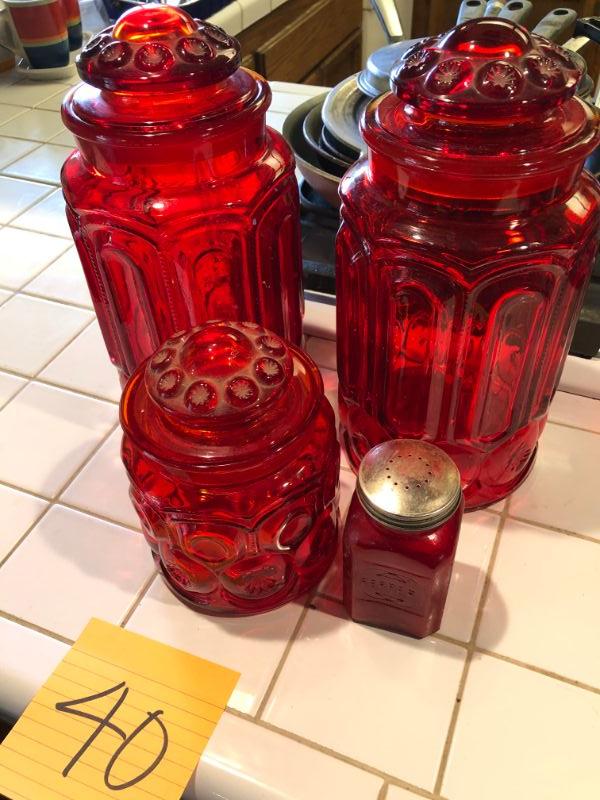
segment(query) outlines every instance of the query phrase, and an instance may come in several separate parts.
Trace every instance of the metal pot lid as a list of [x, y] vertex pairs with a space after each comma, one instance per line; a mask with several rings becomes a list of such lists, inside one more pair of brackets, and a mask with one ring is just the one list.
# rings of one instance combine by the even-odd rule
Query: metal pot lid
[[363, 93], [374, 98], [390, 90], [389, 81], [392, 68], [396, 61], [411, 47], [417, 43], [419, 39], [412, 39], [385, 46], [371, 53], [367, 60], [366, 67], [357, 75], [357, 83]]
[[347, 146], [362, 152], [367, 148], [361, 135], [359, 126], [362, 115], [372, 98], [364, 94], [358, 86], [357, 73], [345, 79], [330, 91], [323, 105], [322, 112], [323, 123], [337, 139]]

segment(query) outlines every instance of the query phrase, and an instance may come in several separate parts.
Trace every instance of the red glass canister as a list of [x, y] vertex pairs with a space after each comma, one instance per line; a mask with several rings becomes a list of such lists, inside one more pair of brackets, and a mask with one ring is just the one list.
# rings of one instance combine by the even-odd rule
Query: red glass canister
[[111, 359], [125, 378], [171, 334], [212, 319], [248, 319], [258, 322], [293, 342], [300, 342], [302, 303], [298, 191], [292, 154], [280, 134], [266, 126], [266, 112], [272, 96], [266, 80], [240, 66], [240, 44], [218, 27], [196, 20], [174, 6], [142, 6], [125, 13], [113, 28], [106, 29], [88, 43], [77, 62], [84, 83], [73, 89], [63, 104], [63, 118], [79, 147], [67, 160], [62, 175], [67, 214]]
[[374, 447], [362, 460], [357, 479], [357, 487], [350, 505], [343, 536], [344, 603], [353, 620], [420, 638], [432, 634], [440, 628], [451, 578], [464, 506], [459, 470], [441, 449], [422, 441], [392, 440]]
[[481, 19], [461, 24], [443, 36], [423, 41], [406, 54], [393, 73], [393, 91], [369, 106], [362, 124], [369, 155], [346, 174], [341, 186], [343, 220], [337, 243], [338, 311], [338, 368], [340, 380], [340, 413], [345, 442], [354, 468], [372, 445], [390, 438], [421, 438], [441, 446], [460, 468], [468, 509], [486, 505], [508, 495], [528, 474], [568, 349], [598, 245], [600, 187], [581, 167], [598, 140], [598, 118], [594, 110], [573, 95], [581, 74], [567, 52], [505, 19]]
[[217, 322], [203, 325], [169, 340], [133, 374], [125, 388], [121, 404], [121, 421], [124, 432], [122, 455], [131, 481], [131, 496], [156, 559], [170, 588], [183, 600], [206, 613], [240, 615], [270, 610], [299, 596], [322, 578], [334, 556], [337, 542], [339, 453], [333, 410], [324, 395], [322, 379], [315, 363], [302, 351], [254, 323]]

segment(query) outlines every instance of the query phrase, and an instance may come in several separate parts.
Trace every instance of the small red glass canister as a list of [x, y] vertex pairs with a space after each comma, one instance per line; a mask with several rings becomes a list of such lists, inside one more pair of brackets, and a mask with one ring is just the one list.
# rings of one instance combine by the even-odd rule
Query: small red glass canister
[[337, 543], [339, 454], [333, 410], [325, 397], [319, 369], [304, 352], [254, 323], [214, 322], [175, 336], [134, 372], [125, 389], [121, 404], [121, 421], [124, 432], [122, 456], [131, 481], [131, 496], [147, 539], [172, 591], [199, 610], [215, 614], [244, 615], [270, 610], [301, 595], [321, 579], [333, 559]]
[[460, 468], [468, 509], [491, 504], [516, 489], [530, 470], [573, 333], [598, 246], [600, 192], [596, 180], [582, 170], [585, 158], [598, 143], [599, 119], [594, 110], [574, 95], [581, 73], [566, 51], [504, 19], [485, 18], [463, 23], [446, 34], [415, 45], [394, 68], [392, 92], [369, 105], [362, 125], [369, 156], [352, 167], [341, 183], [342, 221], [337, 243], [337, 314], [340, 415], [349, 456], [355, 468], [371, 446], [391, 438], [425, 439], [443, 448]]
[[112, 28], [104, 30], [87, 44], [77, 62], [82, 83], [64, 99], [63, 118], [79, 147], [67, 160], [61, 174], [67, 214], [109, 354], [125, 378], [171, 334], [213, 319], [246, 319], [258, 322], [296, 344], [301, 338], [302, 295], [298, 192], [292, 154], [280, 134], [265, 125], [271, 94], [268, 83], [258, 75], [240, 67], [240, 44], [218, 27], [196, 20], [170, 5], [146, 6], [127, 11]]
[[371, 449], [362, 460], [343, 535], [344, 601], [350, 616], [357, 621], [421, 638], [435, 632], [440, 626], [451, 577], [464, 505], [459, 471], [452, 460], [440, 449], [423, 441], [391, 440]]

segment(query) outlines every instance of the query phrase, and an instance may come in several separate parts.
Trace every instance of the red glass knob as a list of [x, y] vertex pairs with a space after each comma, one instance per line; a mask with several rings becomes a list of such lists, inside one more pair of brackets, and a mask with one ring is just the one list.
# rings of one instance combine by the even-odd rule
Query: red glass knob
[[126, 91], [136, 90], [151, 91], [154, 87], [188, 89], [221, 82], [240, 66], [240, 44], [219, 27], [194, 19], [181, 9], [171, 6], [156, 6], [142, 6], [127, 11], [114, 26], [101, 32], [86, 45], [77, 61], [79, 73], [84, 81], [99, 88]]
[[293, 362], [287, 347], [282, 340], [254, 323], [214, 322], [193, 329], [184, 335], [177, 335], [168, 340], [149, 362], [146, 369], [145, 382], [149, 394], [163, 411], [185, 417], [189, 421], [197, 420], [205, 422], [209, 419], [246, 415], [259, 407], [263, 408], [281, 396], [293, 372]]
[[560, 104], [572, 96], [581, 77], [580, 69], [564, 50], [508, 20], [493, 18], [482, 18], [463, 23], [446, 33], [419, 43], [404, 54], [392, 72], [392, 87], [397, 96], [411, 105], [436, 114], [476, 120], [501, 114], [503, 119], [523, 117]]

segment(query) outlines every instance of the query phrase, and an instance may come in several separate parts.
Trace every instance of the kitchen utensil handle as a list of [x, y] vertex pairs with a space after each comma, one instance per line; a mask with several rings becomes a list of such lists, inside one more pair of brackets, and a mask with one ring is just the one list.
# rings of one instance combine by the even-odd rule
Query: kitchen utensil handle
[[401, 20], [396, 6], [394, 0], [370, 0], [373, 9], [385, 33], [389, 43], [393, 43], [404, 40], [404, 33]]
[[501, 18], [509, 19], [518, 24], [523, 24], [531, 12], [534, 4], [528, 0], [512, 0], [507, 3], [497, 16]]
[[489, 0], [486, 6], [484, 16], [488, 17], [491, 16], [498, 16], [500, 12], [505, 6], [505, 0]]
[[484, 16], [486, 5], [486, 0], [463, 0], [459, 8], [456, 24], [459, 24], [468, 20], [478, 18]]
[[596, 43], [600, 43], [600, 16], [579, 18], [575, 24], [574, 37], [584, 36]]
[[539, 23], [534, 27], [532, 32], [550, 40], [557, 41], [561, 36], [577, 19], [577, 14], [574, 10], [567, 8], [557, 8], [545, 15]]

